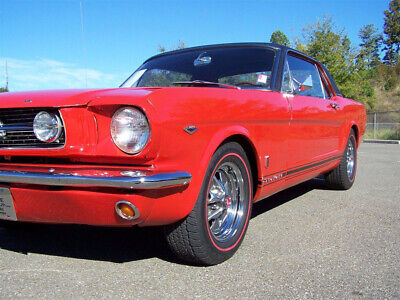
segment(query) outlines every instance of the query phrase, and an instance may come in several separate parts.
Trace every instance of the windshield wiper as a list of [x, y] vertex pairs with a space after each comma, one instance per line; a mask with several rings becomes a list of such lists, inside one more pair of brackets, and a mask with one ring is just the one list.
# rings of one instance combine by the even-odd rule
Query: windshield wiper
[[256, 84], [249, 82], [240, 82], [236, 83], [236, 85], [241, 86], [247, 86], [256, 87], [264, 89], [266, 89], [266, 87], [262, 85]]
[[214, 82], [205, 81], [199, 80], [196, 80], [192, 81], [181, 81], [173, 82], [172, 85], [182, 85], [191, 86], [210, 87], [219, 87], [233, 89], [240, 89], [240, 87], [235, 86], [231, 85]]

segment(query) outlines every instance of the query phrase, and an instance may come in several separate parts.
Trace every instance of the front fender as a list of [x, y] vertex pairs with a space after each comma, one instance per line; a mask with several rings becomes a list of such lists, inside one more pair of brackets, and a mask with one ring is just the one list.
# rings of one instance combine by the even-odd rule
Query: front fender
[[[209, 139], [203, 149], [198, 149], [197, 154], [193, 158], [190, 165], [184, 162], [182, 163], [187, 166], [183, 168], [192, 175], [192, 180], [187, 189], [182, 191], [174, 197], [162, 198], [156, 200], [150, 214], [144, 223], [139, 226], [162, 225], [175, 222], [186, 217], [192, 210], [198, 198], [210, 160], [215, 152], [222, 143], [231, 136], [240, 135], [250, 140], [250, 133], [244, 126], [233, 126], [223, 127], [215, 131]], [[200, 125], [199, 131], [204, 130], [209, 131]]]
[[212, 156], [222, 143], [228, 138], [236, 135], [240, 135], [245, 137], [250, 141], [250, 134], [247, 128], [241, 126], [235, 125], [237, 126], [230, 126], [226, 128], [222, 128], [213, 135], [211, 139], [202, 156], [199, 168], [201, 172], [199, 175], [203, 177], [206, 171]]

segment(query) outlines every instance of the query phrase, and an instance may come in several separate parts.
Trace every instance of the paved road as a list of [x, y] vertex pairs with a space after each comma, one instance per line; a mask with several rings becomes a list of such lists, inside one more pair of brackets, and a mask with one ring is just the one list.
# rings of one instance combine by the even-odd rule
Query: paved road
[[132, 298], [143, 297], [150, 298], [217, 297], [221, 298], [264, 297], [303, 299], [310, 298], [400, 298], [400, 145], [363, 144], [359, 151], [359, 162], [358, 177], [352, 189], [344, 192], [326, 190], [321, 180], [313, 180], [274, 196], [255, 206], [254, 216], [242, 247], [232, 259], [220, 265], [207, 268], [182, 265], [175, 261], [165, 248], [159, 229], [109, 229], [78, 226], [33, 226], [10, 230], [0, 228], [0, 298], [28, 297], [39, 298]]

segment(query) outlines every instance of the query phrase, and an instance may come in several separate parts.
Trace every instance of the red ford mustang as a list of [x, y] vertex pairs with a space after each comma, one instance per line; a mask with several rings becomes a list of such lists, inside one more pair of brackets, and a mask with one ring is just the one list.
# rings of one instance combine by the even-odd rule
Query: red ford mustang
[[11, 221], [85, 224], [107, 226], [142, 226], [165, 225], [165, 234], [172, 251], [187, 262], [208, 265], [220, 263], [233, 255], [243, 240], [251, 214], [252, 204], [277, 192], [323, 174], [329, 186], [336, 189], [349, 189], [354, 182], [357, 163], [357, 148], [365, 131], [366, 113], [362, 104], [342, 97], [327, 69], [314, 59], [292, 49], [274, 44], [249, 43], [204, 46], [163, 53], [149, 59], [118, 88], [98, 90], [68, 90], [4, 93], [0, 97], [0, 219]]

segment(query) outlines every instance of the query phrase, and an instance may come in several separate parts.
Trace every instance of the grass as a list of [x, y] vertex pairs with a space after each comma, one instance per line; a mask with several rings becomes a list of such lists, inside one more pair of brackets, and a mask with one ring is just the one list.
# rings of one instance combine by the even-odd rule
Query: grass
[[[382, 130], [377, 130], [375, 139], [390, 140], [399, 140], [400, 138], [400, 130], [392, 129], [380, 129]], [[364, 139], [374, 139], [374, 134], [373, 130], [368, 130], [365, 132]]]

